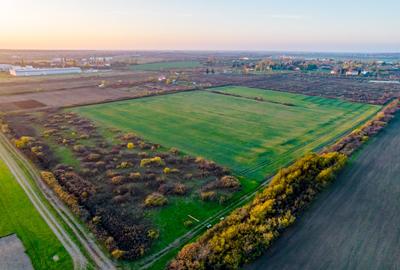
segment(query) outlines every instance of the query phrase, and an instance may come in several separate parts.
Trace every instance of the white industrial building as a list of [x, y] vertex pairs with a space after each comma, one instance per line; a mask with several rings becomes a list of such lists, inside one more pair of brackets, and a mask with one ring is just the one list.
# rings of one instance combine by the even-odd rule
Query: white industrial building
[[0, 64], [0, 72], [9, 72], [9, 71], [13, 66], [14, 65], [6, 64]]
[[39, 76], [50, 75], [69, 74], [75, 74], [82, 73], [82, 72], [81, 68], [77, 67], [57, 68], [34, 68], [31, 66], [28, 66], [24, 67], [12, 67], [10, 70], [10, 74], [14, 76]]

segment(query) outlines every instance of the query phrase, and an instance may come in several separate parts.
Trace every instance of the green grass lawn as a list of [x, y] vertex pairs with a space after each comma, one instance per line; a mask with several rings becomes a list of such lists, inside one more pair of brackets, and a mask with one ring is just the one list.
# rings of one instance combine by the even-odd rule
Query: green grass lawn
[[[0, 159], [0, 237], [15, 233], [23, 243], [27, 253], [30, 258], [35, 269], [73, 269], [72, 261], [67, 252], [62, 245], [36, 210], [3, 161]], [[59, 261], [55, 262], [52, 258], [56, 254], [60, 257]]]
[[[76, 108], [72, 110], [94, 120], [101, 125], [110, 126], [126, 131], [133, 131], [152, 142], [168, 147], [175, 147], [191, 155], [204, 157], [230, 168], [238, 175], [260, 181], [280, 168], [306, 153], [324, 145], [367, 119], [379, 110], [379, 106], [347, 102], [340, 100], [330, 99], [257, 89], [240, 87], [222, 87], [213, 90], [244, 96], [240, 97], [229, 96], [205, 91], [189, 92], [111, 103]], [[262, 97], [264, 101], [255, 101], [252, 97]]]
[[175, 61], [171, 62], [162, 62], [143, 64], [134, 65], [130, 66], [131, 71], [132, 70], [143, 71], [155, 71], [173, 69], [180, 69], [195, 68], [200, 67], [202, 66], [200, 62], [196, 61]]

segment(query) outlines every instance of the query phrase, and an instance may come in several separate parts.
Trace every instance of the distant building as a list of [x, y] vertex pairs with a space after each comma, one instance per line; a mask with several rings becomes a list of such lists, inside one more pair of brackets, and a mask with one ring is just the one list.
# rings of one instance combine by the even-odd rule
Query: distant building
[[9, 71], [13, 66], [14, 65], [6, 64], [0, 64], [0, 72], [9, 72]]
[[361, 73], [360, 72], [355, 70], [353, 71], [348, 71], [346, 72], [346, 76], [357, 76]]
[[360, 73], [364, 76], [369, 76], [371, 73], [368, 71], [365, 70]]
[[80, 60], [81, 65], [85, 66], [98, 67], [109, 67], [111, 66], [111, 62], [113, 59], [113, 57], [90, 57], [88, 58], [84, 58]]
[[10, 74], [14, 76], [39, 76], [50, 75], [69, 74], [77, 74], [82, 73], [82, 72], [81, 68], [76, 67], [60, 68], [34, 68], [31, 66], [28, 66], [24, 67], [12, 67], [10, 70]]

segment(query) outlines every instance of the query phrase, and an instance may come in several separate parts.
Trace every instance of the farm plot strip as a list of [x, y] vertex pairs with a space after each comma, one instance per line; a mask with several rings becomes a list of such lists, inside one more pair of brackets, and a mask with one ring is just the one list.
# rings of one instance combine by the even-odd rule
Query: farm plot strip
[[[71, 258], [66, 250], [51, 229], [56, 231], [53, 224], [48, 220], [45, 221], [23, 190], [5, 164], [2, 159], [0, 159], [0, 203], [2, 211], [0, 211], [0, 236], [8, 235], [11, 233], [16, 233], [23, 243], [27, 253], [31, 259], [35, 269], [72, 269], [73, 267]], [[74, 255], [74, 250], [68, 249]], [[55, 256], [58, 258], [56, 261], [52, 258]], [[46, 221], [51, 225], [52, 229], [49, 226]], [[0, 158], [4, 158], [2, 154]], [[62, 236], [59, 236], [62, 240]]]

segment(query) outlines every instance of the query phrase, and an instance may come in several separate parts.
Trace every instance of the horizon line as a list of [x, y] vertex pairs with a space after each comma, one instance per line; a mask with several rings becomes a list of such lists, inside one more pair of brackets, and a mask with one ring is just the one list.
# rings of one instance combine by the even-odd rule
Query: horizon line
[[324, 53], [347, 54], [400, 54], [400, 50], [398, 51], [362, 51], [350, 50], [346, 51], [336, 50], [273, 50], [251, 49], [90, 49], [86, 48], [78, 49], [68, 49], [64, 48], [46, 49], [30, 48], [16, 49], [4, 48], [0, 48], [0, 51], [97, 51], [128, 52], [140, 51], [145, 52], [245, 52], [252, 53], [250, 52], [265, 53]]

